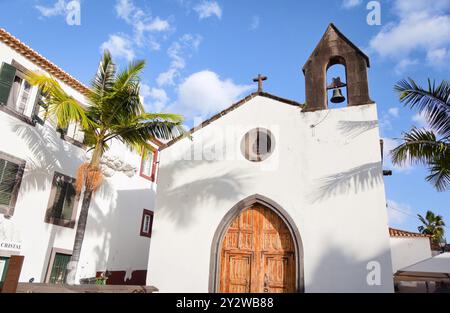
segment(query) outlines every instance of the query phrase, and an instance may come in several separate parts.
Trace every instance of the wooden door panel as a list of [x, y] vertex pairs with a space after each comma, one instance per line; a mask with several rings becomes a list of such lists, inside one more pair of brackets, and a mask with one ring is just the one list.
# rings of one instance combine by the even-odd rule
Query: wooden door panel
[[224, 261], [225, 259], [224, 274], [224, 283], [222, 287], [222, 292], [235, 293], [247, 293], [251, 292], [251, 278], [252, 254], [232, 253], [225, 252]]
[[264, 285], [263, 292], [280, 293], [295, 292], [295, 259], [293, 254], [289, 253], [284, 255], [276, 254], [264, 254], [263, 259], [264, 257]]
[[295, 292], [295, 257], [293, 240], [287, 225], [275, 212], [261, 205], [254, 205], [240, 213], [231, 223], [222, 242], [221, 259], [220, 292]]

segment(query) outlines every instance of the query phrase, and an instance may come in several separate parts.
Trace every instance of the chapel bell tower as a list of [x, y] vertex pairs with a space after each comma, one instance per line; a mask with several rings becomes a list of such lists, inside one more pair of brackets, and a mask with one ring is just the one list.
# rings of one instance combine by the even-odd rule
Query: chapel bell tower
[[[302, 69], [305, 76], [306, 89], [306, 106], [303, 111], [314, 111], [332, 108], [333, 103], [337, 103], [344, 102], [346, 98], [348, 106], [366, 105], [373, 102], [370, 98], [369, 93], [367, 73], [367, 68], [370, 66], [369, 59], [361, 50], [348, 39], [331, 23], [320, 41]], [[345, 77], [327, 77], [328, 70], [331, 66], [339, 64], [345, 67]], [[328, 102], [328, 91], [333, 89], [333, 95]], [[342, 94], [341, 89], [346, 87], [346, 95]]]

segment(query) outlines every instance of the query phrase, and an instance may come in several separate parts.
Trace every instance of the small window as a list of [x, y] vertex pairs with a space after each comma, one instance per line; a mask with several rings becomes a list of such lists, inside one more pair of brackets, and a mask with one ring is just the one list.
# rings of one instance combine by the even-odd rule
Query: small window
[[242, 153], [246, 159], [252, 162], [260, 162], [266, 159], [271, 155], [274, 150], [275, 141], [270, 131], [266, 129], [261, 128], [257, 128], [250, 131], [246, 134], [242, 140], [241, 145], [241, 149]]
[[78, 123], [71, 123], [68, 127], [66, 131], [66, 136], [67, 136], [79, 142], [83, 142], [84, 140], [84, 133], [80, 124]]
[[48, 106], [46, 102], [46, 95], [43, 91], [42, 89], [39, 89], [34, 110], [34, 117], [37, 122], [42, 125], [44, 124], [47, 118]]
[[5, 280], [7, 271], [8, 269], [9, 262], [9, 258], [7, 257], [0, 257], [0, 290]]
[[148, 210], [145, 210], [144, 209], [143, 214], [141, 225], [140, 235], [143, 236], [151, 238], [153, 219], [154, 214], [152, 211]]
[[140, 175], [145, 178], [154, 182], [156, 177], [157, 164], [158, 152], [157, 150], [144, 150], [142, 156]]
[[7, 216], [12, 216], [14, 211], [15, 206], [22, 178], [25, 166], [25, 161], [19, 159], [4, 153], [0, 152], [0, 214], [4, 214]]
[[23, 78], [23, 74], [17, 71], [13, 81], [7, 105], [9, 107], [21, 114], [24, 114], [29, 102], [30, 102], [32, 86]]
[[75, 186], [75, 179], [59, 173], [55, 173], [46, 216], [46, 222], [61, 226], [73, 228], [75, 224], [76, 208], [78, 201]]
[[59, 253], [55, 252], [57, 253], [54, 253], [51, 262], [49, 281], [49, 283], [54, 284], [61, 284], [65, 283], [65, 280], [68, 272], [67, 267], [68, 263], [70, 262], [71, 256], [70, 254]]

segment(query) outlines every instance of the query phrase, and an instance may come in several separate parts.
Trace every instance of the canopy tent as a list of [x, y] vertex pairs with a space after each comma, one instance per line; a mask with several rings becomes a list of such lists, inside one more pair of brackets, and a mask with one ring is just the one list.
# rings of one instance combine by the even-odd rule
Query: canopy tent
[[412, 281], [441, 282], [450, 283], [450, 253], [443, 253], [428, 259], [419, 262], [399, 270], [395, 274], [395, 281]]

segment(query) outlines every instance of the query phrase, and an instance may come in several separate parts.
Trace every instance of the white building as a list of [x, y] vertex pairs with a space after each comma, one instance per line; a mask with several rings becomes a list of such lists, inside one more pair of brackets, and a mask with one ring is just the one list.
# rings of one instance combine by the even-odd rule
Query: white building
[[[162, 150], [156, 201], [154, 229], [150, 251], [147, 284], [155, 286], [165, 292], [393, 292], [393, 280], [377, 112], [376, 104], [369, 97], [367, 76], [368, 58], [331, 24], [304, 67], [306, 86], [306, 107], [259, 90], [209, 119], [193, 130], [193, 138], [170, 141]], [[348, 107], [328, 110], [326, 69], [335, 64], [346, 65]]]
[[[109, 284], [151, 284], [164, 292], [393, 292], [393, 272], [429, 256], [429, 239], [422, 237], [407, 238], [402, 231], [388, 229], [376, 104], [369, 97], [367, 76], [368, 58], [331, 24], [304, 67], [306, 86], [306, 106], [259, 90], [209, 119], [193, 130], [193, 139], [176, 139], [162, 146], [158, 157], [158, 146], [148, 161], [130, 152], [118, 142], [113, 143], [102, 163], [106, 179], [92, 202], [78, 272], [78, 279], [96, 276], [99, 272], [110, 271]], [[47, 121], [43, 121], [38, 91], [23, 79], [27, 70], [49, 73], [58, 80], [66, 92], [85, 105], [85, 86], [5, 31], [0, 31], [0, 283], [11, 255], [25, 255], [20, 282], [61, 282], [72, 249], [80, 203], [72, 193], [77, 167], [90, 157], [83, 144], [83, 134], [73, 124], [62, 135]], [[337, 63], [346, 66], [347, 107], [328, 109], [326, 70]], [[158, 191], [156, 195], [156, 173], [159, 158]]]
[[398, 270], [432, 257], [431, 244], [430, 236], [422, 234], [391, 228], [389, 228], [390, 238], [393, 273], [395, 274]]
[[[81, 103], [86, 105], [83, 93], [87, 90], [84, 85], [5, 31], [0, 29], [0, 236], [0, 281], [3, 277], [10, 255], [25, 255], [20, 281], [27, 282], [33, 278], [35, 282], [59, 282], [63, 279], [65, 266], [71, 254], [81, 202], [75, 198], [73, 184], [78, 166], [87, 160], [87, 151], [83, 144], [83, 133], [78, 131], [76, 125], [71, 125], [64, 136], [47, 121], [43, 121], [37, 88], [30, 86], [23, 78], [26, 71], [38, 71], [50, 74], [57, 79], [65, 91]], [[118, 142], [114, 142], [103, 162], [104, 171], [107, 176], [101, 189], [97, 192], [91, 206], [79, 265], [78, 278], [95, 277], [98, 272], [109, 271], [111, 275], [108, 282], [115, 284], [145, 284], [155, 191], [155, 180], [156, 160], [149, 159], [142, 162], [141, 156], [130, 152]]]

